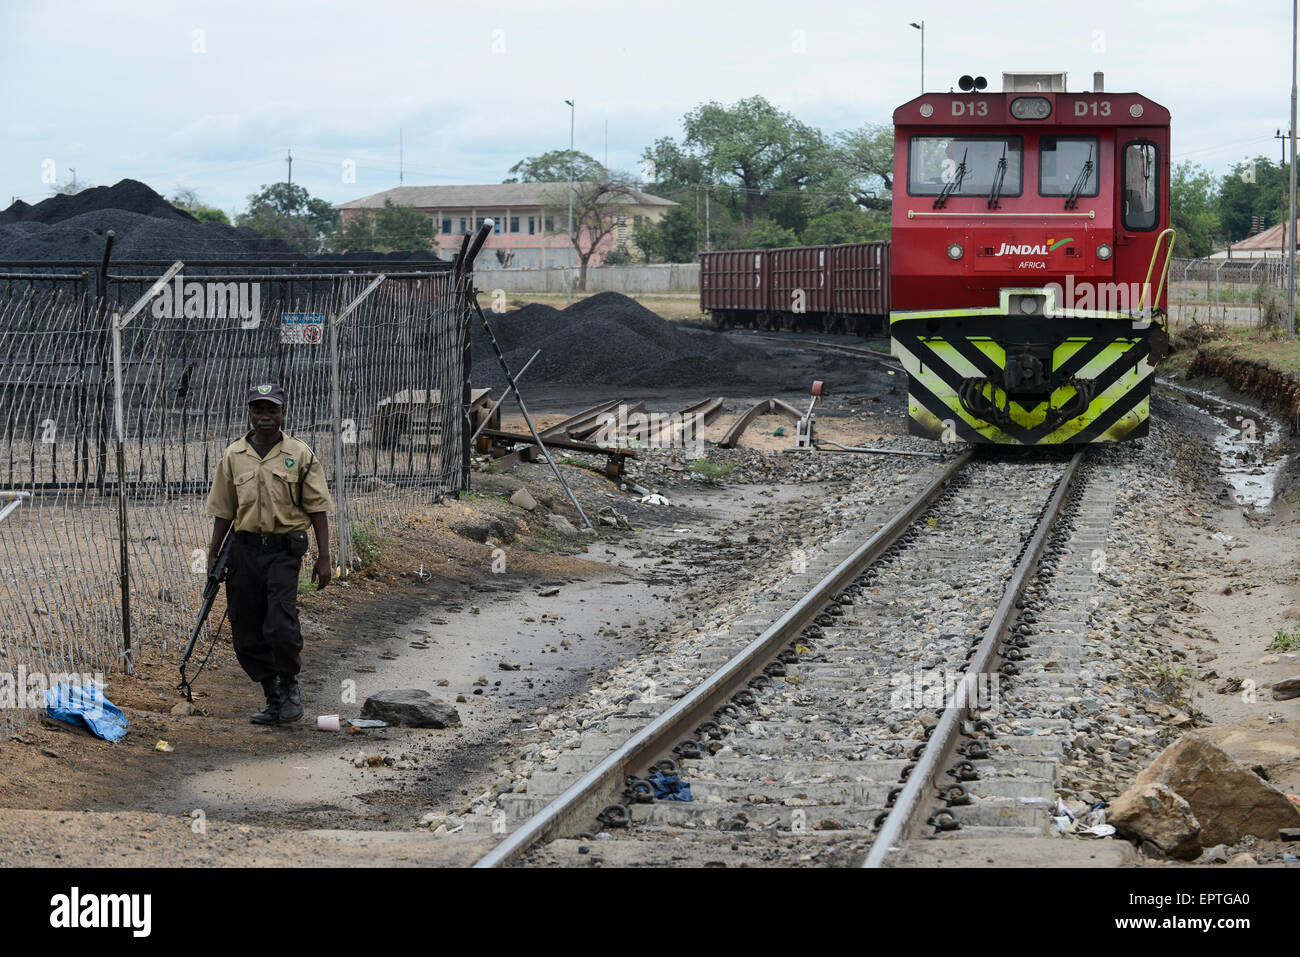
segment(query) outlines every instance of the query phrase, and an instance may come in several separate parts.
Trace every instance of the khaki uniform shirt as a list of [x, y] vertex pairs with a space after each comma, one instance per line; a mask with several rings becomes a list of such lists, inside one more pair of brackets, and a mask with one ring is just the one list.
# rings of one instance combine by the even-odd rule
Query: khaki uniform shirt
[[328, 490], [323, 465], [306, 444], [285, 433], [264, 459], [260, 457], [249, 441], [252, 431], [227, 447], [219, 463], [205, 509], [206, 514], [216, 518], [233, 519], [233, 531], [269, 534], [280, 534], [310, 528], [309, 513], [333, 511], [334, 506]]

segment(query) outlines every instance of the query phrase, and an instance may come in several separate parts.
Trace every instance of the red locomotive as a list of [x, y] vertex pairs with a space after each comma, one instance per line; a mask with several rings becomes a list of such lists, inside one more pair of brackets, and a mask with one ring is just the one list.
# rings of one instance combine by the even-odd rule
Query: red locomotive
[[[896, 109], [892, 243], [702, 254], [701, 303], [720, 323], [865, 332], [874, 316], [888, 315], [892, 348], [909, 375], [909, 430], [921, 436], [1003, 444], [1063, 444], [1118, 440], [1146, 434], [1152, 369], [1165, 352], [1166, 279], [1174, 235], [1169, 226], [1169, 112], [1138, 93], [1104, 93], [1099, 74], [1092, 93], [1065, 93], [1064, 74], [1004, 74], [1004, 93], [984, 93], [982, 80], [962, 77], [962, 92], [924, 94]], [[861, 266], [835, 271], [835, 262], [888, 263], [889, 295], [863, 293]], [[851, 290], [837, 296], [838, 281]]]

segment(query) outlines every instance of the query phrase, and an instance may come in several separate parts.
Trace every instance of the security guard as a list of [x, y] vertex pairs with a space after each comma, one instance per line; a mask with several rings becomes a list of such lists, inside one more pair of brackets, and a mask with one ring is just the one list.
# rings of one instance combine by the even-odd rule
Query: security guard
[[298, 678], [302, 640], [299, 628], [297, 594], [301, 558], [308, 550], [307, 526], [314, 528], [318, 557], [311, 576], [319, 591], [332, 578], [327, 514], [333, 507], [321, 463], [307, 445], [281, 431], [287, 395], [279, 384], [256, 385], [247, 392], [251, 431], [228, 446], [219, 462], [205, 511], [215, 519], [208, 557], [209, 570], [215, 564], [222, 542], [233, 524], [234, 542], [229, 556], [226, 595], [236, 657], [248, 676], [262, 685], [267, 706], [250, 718], [255, 725], [293, 722], [303, 715]]

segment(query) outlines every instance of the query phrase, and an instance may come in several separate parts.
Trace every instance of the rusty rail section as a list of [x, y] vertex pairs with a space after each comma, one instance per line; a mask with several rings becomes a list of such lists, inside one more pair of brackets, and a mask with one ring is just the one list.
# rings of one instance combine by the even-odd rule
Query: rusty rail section
[[629, 773], [647, 767], [670, 752], [673, 745], [689, 736], [700, 723], [709, 719], [801, 630], [813, 621], [824, 605], [876, 560], [920, 515], [974, 456], [969, 449], [947, 466], [924, 489], [778, 619], [724, 665], [586, 773], [547, 806], [523, 824], [474, 865], [481, 868], [501, 867], [514, 861], [534, 844], [585, 830], [601, 810], [619, 797]]
[[762, 415], [771, 412], [779, 413], [798, 421], [805, 417], [803, 412], [779, 399], [765, 399], [755, 404], [745, 411], [732, 425], [719, 443], [719, 447], [727, 449], [734, 448], [745, 431], [753, 421]]

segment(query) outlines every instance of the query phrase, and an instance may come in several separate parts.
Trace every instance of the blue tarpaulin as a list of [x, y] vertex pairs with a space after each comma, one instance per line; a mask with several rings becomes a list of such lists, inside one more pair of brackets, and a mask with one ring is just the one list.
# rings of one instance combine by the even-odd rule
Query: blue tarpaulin
[[690, 784], [681, 781], [676, 774], [666, 775], [662, 772], [656, 771], [648, 776], [647, 780], [651, 783], [654, 790], [654, 795], [657, 800], [672, 801], [692, 801]]
[[73, 685], [62, 683], [46, 691], [46, 705], [48, 714], [54, 719], [87, 728], [95, 735], [106, 740], [117, 741], [129, 732], [129, 721], [119, 709], [105, 698], [102, 689], [96, 684]]

